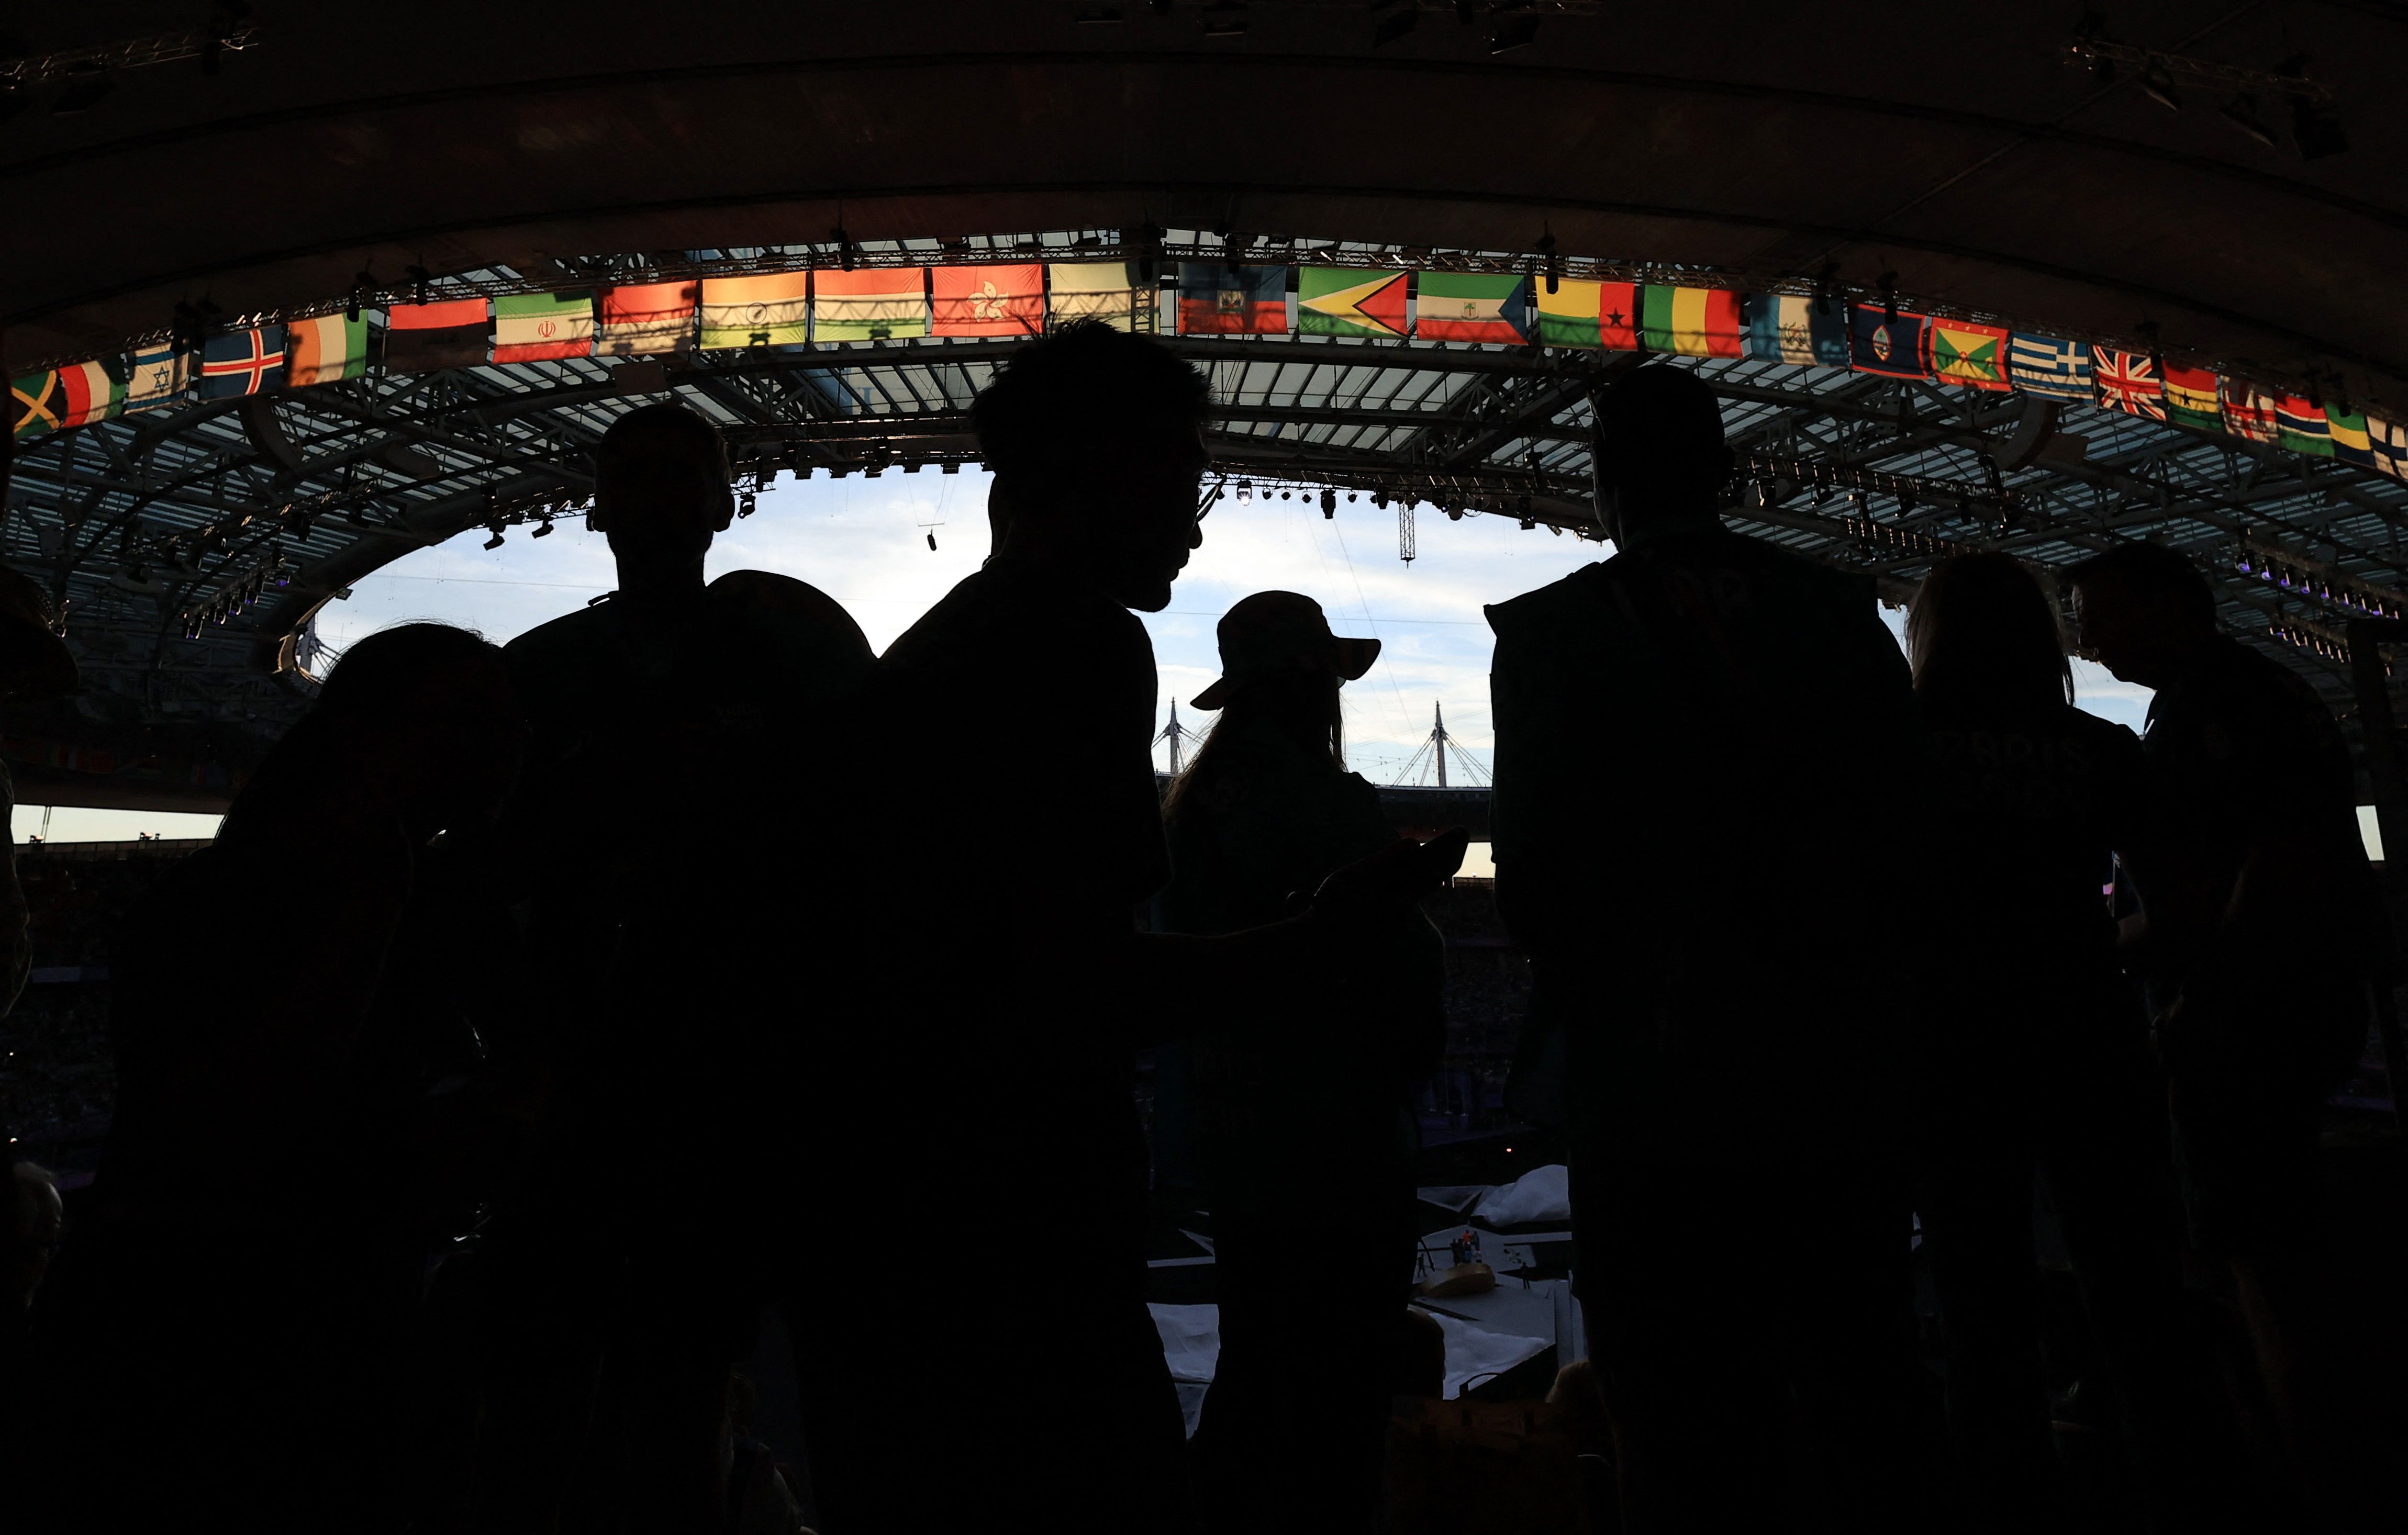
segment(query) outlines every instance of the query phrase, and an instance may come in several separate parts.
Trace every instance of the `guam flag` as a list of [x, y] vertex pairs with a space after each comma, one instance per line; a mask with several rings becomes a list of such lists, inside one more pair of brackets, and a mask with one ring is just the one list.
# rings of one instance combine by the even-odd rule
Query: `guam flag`
[[2154, 360], [2146, 354], [2101, 347], [2093, 349], [2093, 378], [2100, 408], [2117, 409], [2147, 419], [2162, 421], [2167, 419], [2163, 382], [2158, 374]]
[[2092, 349], [2088, 342], [2052, 338], [2017, 332], [2011, 337], [2008, 351], [2008, 381], [2029, 395], [2093, 403], [2095, 392]]
[[1046, 314], [1043, 263], [934, 267], [930, 275], [933, 301], [933, 334], [940, 336], [982, 337], [1033, 337], [1042, 333]]
[[480, 366], [486, 361], [488, 337], [487, 299], [481, 297], [394, 306], [388, 308], [383, 366], [390, 372], [418, 372]]
[[592, 355], [595, 324], [592, 291], [582, 288], [557, 292], [495, 297], [493, 359], [495, 363], [517, 363], [587, 356]]
[[1181, 263], [1176, 330], [1181, 334], [1287, 334], [1286, 296], [1286, 266], [1233, 265], [1197, 262]]
[[1643, 348], [1652, 352], [1708, 357], [1739, 357], [1742, 352], [1740, 296], [1737, 291], [1650, 283], [1642, 286], [1638, 298]]
[[2366, 423], [2372, 465], [2377, 471], [2398, 480], [2408, 481], [2408, 424], [2369, 414]]
[[2339, 461], [2372, 469], [2375, 464], [2367, 418], [2364, 414], [2348, 410], [2337, 402], [2325, 406], [2329, 439], [2333, 456]]
[[191, 384], [191, 353], [179, 351], [166, 342], [136, 351], [128, 359], [129, 376], [123, 410], [128, 414], [158, 409], [180, 403]]
[[2335, 456], [2335, 440], [2324, 405], [2304, 396], [2278, 394], [2275, 397], [2276, 442], [2286, 450], [2315, 456]]
[[1306, 334], [1403, 339], [1407, 333], [1407, 274], [1304, 265], [1298, 273], [1298, 330]]
[[1891, 311], [1881, 306], [1857, 303], [1850, 307], [1849, 365], [1853, 370], [1885, 377], [1920, 380], [1927, 376], [1924, 359], [1928, 317], [1901, 309]]
[[1847, 321], [1828, 300], [1819, 301], [1809, 295], [1760, 294], [1750, 296], [1743, 348], [1746, 358], [1807, 366], [1846, 366], [1849, 360]]
[[122, 413], [125, 395], [126, 368], [123, 359], [114, 357], [102, 361], [86, 362], [15, 380], [11, 384], [12, 436], [22, 438], [79, 426]]
[[291, 322], [288, 331], [288, 383], [299, 387], [365, 376], [367, 366], [367, 324], [365, 318], [354, 320], [339, 313]]
[[[282, 387], [286, 379], [286, 330], [282, 324], [270, 324], [210, 338], [204, 343], [198, 395], [204, 399], [234, 397], [259, 394]], [[481, 309], [482, 299], [475, 301]]]
[[1931, 375], [1942, 381], [1967, 385], [1982, 390], [2003, 391], [2012, 387], [2007, 373], [2010, 332], [2002, 327], [1953, 319], [1933, 318], [1928, 324], [1927, 345]]
[[1533, 319], [1532, 279], [1522, 275], [1424, 272], [1418, 275], [1414, 334], [1422, 339], [1522, 345], [1530, 342]]

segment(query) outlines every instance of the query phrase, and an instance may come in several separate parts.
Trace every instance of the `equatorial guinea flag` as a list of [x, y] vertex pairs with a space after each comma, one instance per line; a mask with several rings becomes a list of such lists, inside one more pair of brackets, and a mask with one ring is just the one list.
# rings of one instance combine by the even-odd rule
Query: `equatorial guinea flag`
[[1180, 273], [1177, 326], [1179, 334], [1287, 334], [1286, 266], [1233, 265], [1199, 262], [1182, 262]]
[[1532, 321], [1531, 279], [1526, 275], [1424, 272], [1417, 275], [1413, 331], [1420, 339], [1523, 345], [1530, 342]]
[[288, 384], [299, 387], [365, 376], [367, 366], [367, 325], [365, 318], [354, 320], [338, 313], [291, 322], [288, 326]]
[[690, 279], [652, 283], [613, 285], [602, 291], [596, 354], [615, 357], [681, 352], [693, 344], [698, 284]]
[[595, 323], [592, 291], [583, 288], [494, 298], [494, 363], [520, 363], [588, 356], [593, 352]]
[[931, 269], [933, 335], [966, 337], [1029, 337], [1042, 333], [1045, 318], [1044, 265], [1037, 262], [940, 267]]
[[1367, 272], [1359, 269], [1303, 266], [1298, 274], [1298, 329], [1305, 334], [1401, 339], [1408, 334], [1408, 275], [1404, 272]]
[[1750, 297], [1744, 346], [1747, 358], [1805, 366], [1846, 366], [1849, 361], [1846, 319], [1828, 300], [1800, 294], [1756, 294]]
[[486, 361], [489, 331], [486, 300], [482, 296], [422, 304], [395, 305], [388, 307], [383, 366], [388, 372], [417, 372], [480, 366]]
[[846, 271], [823, 268], [812, 273], [812, 323], [814, 338], [821, 341], [900, 339], [929, 335], [929, 310], [924, 267], [907, 266]]
[[1047, 264], [1049, 323], [1056, 328], [1082, 321], [1095, 321], [1119, 330], [1150, 334], [1157, 330], [1158, 288], [1142, 280], [1134, 262]]
[[1650, 352], [1707, 357], [1739, 357], [1742, 351], [1739, 293], [1729, 290], [1651, 283], [1640, 290], [1641, 338]]

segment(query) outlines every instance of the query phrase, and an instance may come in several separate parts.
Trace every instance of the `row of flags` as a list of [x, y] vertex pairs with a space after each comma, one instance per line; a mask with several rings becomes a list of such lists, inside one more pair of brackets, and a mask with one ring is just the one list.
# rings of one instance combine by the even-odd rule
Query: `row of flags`
[[[1169, 305], [1171, 326], [1181, 335], [1305, 335], [1585, 349], [1775, 361], [2067, 399], [2354, 464], [2408, 481], [2408, 424], [2153, 356], [1877, 304], [1682, 285], [1552, 277], [1182, 262]], [[1133, 262], [888, 267], [697, 279], [389, 306], [380, 333], [364, 318], [331, 315], [212, 336], [195, 355], [163, 345], [12, 380], [15, 434], [22, 438], [198, 397], [232, 397], [362, 376], [379, 339], [383, 368], [404, 372], [593, 356], [626, 356], [932, 337], [1025, 337], [1085, 319], [1148, 333], [1158, 327], [1164, 296]]]

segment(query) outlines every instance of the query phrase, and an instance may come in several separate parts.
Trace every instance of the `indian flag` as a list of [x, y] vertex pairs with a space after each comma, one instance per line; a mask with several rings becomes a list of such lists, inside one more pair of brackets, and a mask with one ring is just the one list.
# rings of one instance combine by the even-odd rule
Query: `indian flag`
[[1704, 357], [1736, 357], [1742, 355], [1742, 327], [1739, 309], [1739, 294], [1735, 291], [1650, 283], [1643, 286], [1641, 296], [1641, 337], [1648, 351]]
[[494, 329], [493, 362], [516, 363], [588, 356], [594, 351], [595, 314], [592, 292], [584, 288], [557, 292], [495, 297], [494, 302]]
[[805, 346], [809, 338], [809, 270], [770, 275], [705, 279], [701, 286], [701, 348], [710, 350]]
[[339, 313], [291, 322], [288, 327], [288, 385], [297, 387], [365, 376], [367, 366], [367, 323], [365, 318], [354, 320]]
[[1050, 323], [1055, 328], [1084, 320], [1095, 320], [1120, 330], [1150, 335], [1157, 329], [1158, 288], [1141, 281], [1134, 262], [1047, 264]]
[[924, 337], [929, 334], [929, 307], [924, 270], [914, 266], [853, 271], [820, 269], [812, 273], [812, 323], [815, 338], [823, 341], [876, 340]]

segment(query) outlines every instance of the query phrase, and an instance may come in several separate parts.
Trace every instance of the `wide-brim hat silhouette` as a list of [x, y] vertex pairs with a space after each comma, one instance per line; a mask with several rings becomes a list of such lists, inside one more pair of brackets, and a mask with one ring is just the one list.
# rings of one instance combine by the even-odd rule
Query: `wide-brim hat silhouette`
[[1282, 670], [1318, 671], [1348, 681], [1361, 678], [1382, 651], [1380, 639], [1335, 636], [1319, 603], [1297, 593], [1273, 590], [1254, 594], [1240, 600], [1221, 619], [1216, 631], [1224, 675], [1192, 700], [1193, 707], [1208, 710], [1223, 708], [1233, 683], [1250, 676]]
[[27, 698], [60, 697], [76, 692], [79, 684], [79, 671], [72, 653], [57, 631], [56, 610], [48, 595], [34, 580], [0, 565], [0, 695]]

